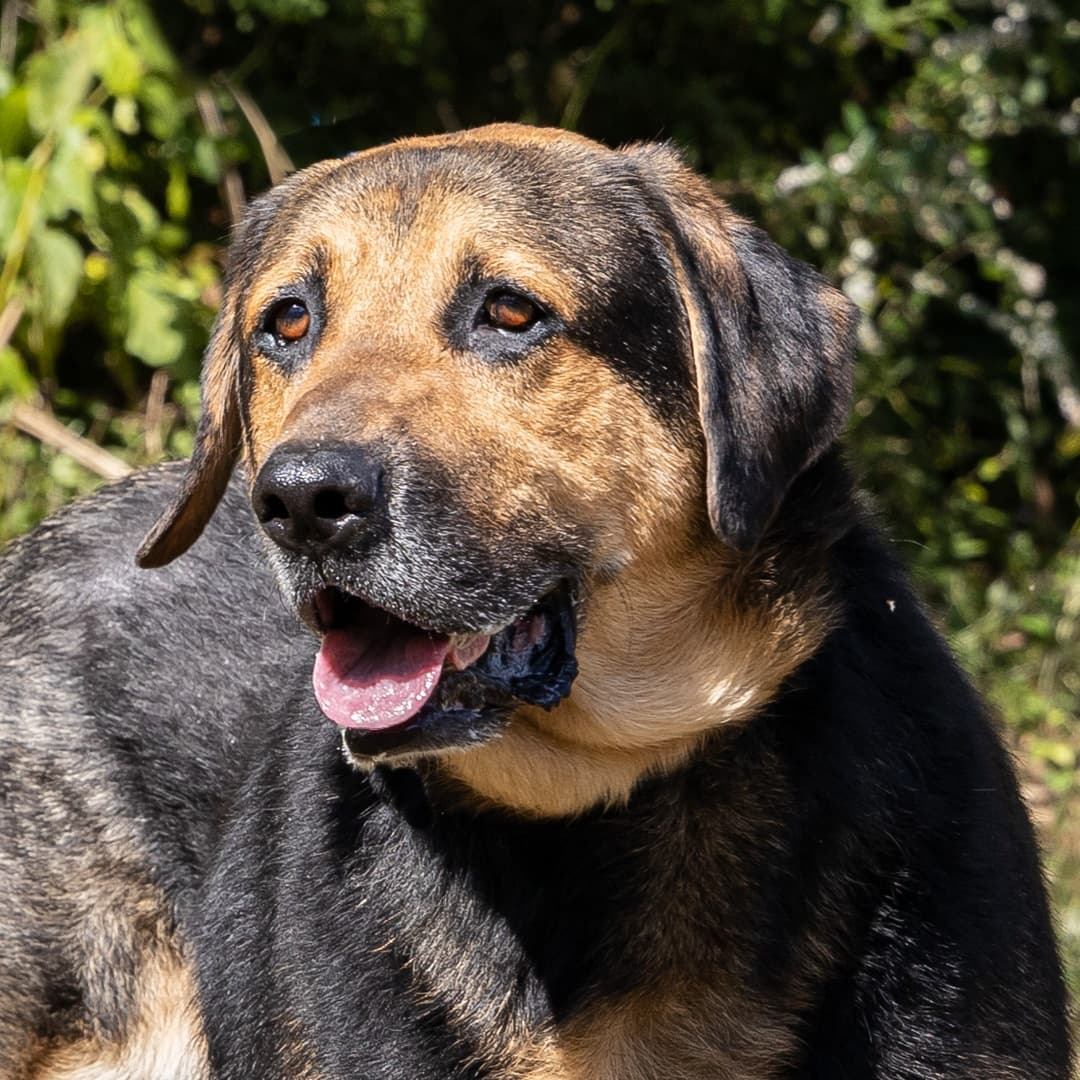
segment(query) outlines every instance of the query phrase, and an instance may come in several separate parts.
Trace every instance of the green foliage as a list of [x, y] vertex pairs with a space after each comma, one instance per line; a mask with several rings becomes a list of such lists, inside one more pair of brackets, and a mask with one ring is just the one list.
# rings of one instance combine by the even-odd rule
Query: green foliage
[[[1072, 733], [1066, 722], [1080, 694], [1080, 645], [1067, 612], [1076, 603], [1077, 545], [1080, 469], [1080, 410], [1076, 366], [1066, 342], [1080, 340], [1075, 282], [1058, 273], [1065, 235], [1076, 235], [1077, 218], [1063, 191], [1080, 162], [1080, 85], [1074, 62], [1080, 54], [1080, 26], [1067, 24], [1051, 10], [1012, 4], [988, 24], [958, 23], [956, 32], [941, 35], [939, 5], [920, 21], [905, 12], [903, 25], [911, 72], [869, 109], [847, 101], [834, 131], [775, 180], [779, 200], [757, 186], [762, 216], [777, 237], [826, 265], [866, 314], [852, 442], [900, 538], [910, 546], [909, 559], [933, 594], [963, 659], [1020, 729], [1043, 725], [1051, 734], [1028, 747], [1056, 769], [1055, 785], [1073, 783]], [[1056, 165], [1053, 172], [1018, 167], [1017, 155], [1031, 155]], [[838, 18], [829, 31], [844, 49], [851, 25]], [[881, 40], [894, 42], [895, 25]]]
[[[131, 404], [139, 394], [141, 365], [168, 366], [178, 379], [192, 379], [197, 371], [200, 343], [210, 324], [218, 274], [216, 246], [193, 245], [189, 175], [214, 183], [222, 171], [218, 151], [202, 130], [190, 89], [147, 8], [137, 0], [117, 4], [43, 4], [32, 44], [20, 66], [0, 79], [7, 91], [0, 100], [0, 235], [5, 243], [0, 283], [0, 306], [23, 314], [0, 362], [0, 394], [25, 395], [39, 383], [48, 393], [68, 382], [107, 400]], [[101, 370], [86, 379], [89, 356]], [[216, 189], [206, 184], [205, 200], [216, 200]]]
[[[1074, 804], [1080, 687], [1080, 288], [1080, 19], [1047, 0], [771, 1], [755, 6], [728, 0], [583, 0], [445, 5], [419, 0], [38, 0], [34, 21], [21, 20], [0, 46], [0, 405], [40, 396], [73, 428], [134, 462], [189, 449], [198, 355], [218, 299], [221, 247], [229, 223], [225, 189], [266, 187], [268, 129], [299, 165], [402, 135], [506, 119], [565, 124], [609, 142], [672, 137], [738, 207], [761, 221], [778, 240], [834, 277], [865, 313], [851, 452], [964, 663], [1000, 707], [1024, 753], [1028, 778], [1066, 808]], [[0, 537], [14, 534], [92, 480], [63, 457], [0, 427]], [[1066, 884], [1080, 875], [1080, 837], [1063, 827], [1055, 864]], [[1080, 917], [1063, 896], [1075, 954], [1080, 962]], [[268, 123], [257, 137], [258, 118], [240, 100], [257, 103]]]

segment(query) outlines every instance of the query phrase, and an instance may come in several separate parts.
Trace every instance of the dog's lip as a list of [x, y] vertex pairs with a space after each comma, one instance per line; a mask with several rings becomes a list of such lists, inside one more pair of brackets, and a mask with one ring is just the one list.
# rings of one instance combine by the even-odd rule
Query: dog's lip
[[367, 738], [384, 738], [410, 726], [422, 711], [429, 721], [436, 715], [460, 717], [458, 709], [476, 710], [486, 698], [490, 707], [504, 708], [515, 698], [548, 706], [568, 691], [575, 670], [572, 651], [556, 668], [566, 677], [554, 680], [561, 689], [552, 697], [553, 640], [571, 641], [577, 590], [561, 582], [522, 614], [490, 632], [469, 630], [446, 633], [403, 618], [333, 585], [316, 589], [303, 603], [303, 616], [323, 639], [313, 672], [313, 687], [320, 707], [330, 720]]
[[298, 607], [300, 618], [321, 638], [342, 624], [341, 605], [355, 604], [370, 610], [372, 617], [382, 616], [416, 631], [425, 633], [434, 638], [445, 637], [451, 642], [446, 662], [458, 670], [463, 670], [481, 657], [495, 636], [526, 620], [553, 595], [567, 588], [563, 584], [549, 590], [535, 603], [499, 625], [481, 630], [444, 631], [431, 624], [408, 619], [389, 609], [373, 603], [361, 595], [335, 585], [327, 585], [314, 590]]
[[483, 627], [459, 629], [401, 614], [389, 606], [373, 602], [365, 594], [339, 584], [326, 584], [312, 590], [296, 604], [296, 612], [301, 621], [320, 638], [340, 624], [339, 604], [358, 604], [370, 610], [374, 616], [383, 616], [431, 636], [443, 636], [467, 650], [470, 642], [482, 637], [492, 638], [525, 618], [556, 594], [565, 593], [570, 597], [573, 605], [577, 605], [577, 590], [569, 582], [561, 581], [544, 591], [537, 600], [523, 607], [505, 620]]

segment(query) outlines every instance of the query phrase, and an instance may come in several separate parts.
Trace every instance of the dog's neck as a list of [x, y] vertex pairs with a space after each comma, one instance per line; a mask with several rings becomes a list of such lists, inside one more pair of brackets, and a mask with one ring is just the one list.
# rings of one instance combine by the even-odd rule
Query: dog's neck
[[818, 651], [837, 618], [828, 565], [830, 550], [849, 529], [856, 513], [850, 475], [840, 451], [835, 448], [795, 481], [758, 551], [740, 558], [711, 535], [702, 521], [626, 565], [613, 580], [590, 585], [578, 644], [579, 674], [569, 697], [549, 712], [536, 708], [518, 709], [499, 738], [476, 748], [454, 752], [441, 759], [441, 768], [481, 803], [539, 817], [575, 815], [597, 806], [621, 806], [644, 777], [668, 773], [687, 761], [710, 733], [741, 725], [763, 709], [797, 668]]
[[642, 777], [668, 772], [687, 760], [709, 733], [736, 725], [759, 713], [795, 669], [819, 648], [832, 623], [832, 610], [818, 554], [807, 559], [798, 574], [777, 578], [774, 561], [765, 551], [749, 563], [739, 564], [715, 543], [703, 551], [674, 553], [674, 558], [639, 563], [623, 572], [616, 582], [592, 589], [579, 640], [579, 674], [569, 698], [549, 712], [534, 707], [517, 710], [498, 739], [477, 748], [446, 755], [441, 767], [482, 802], [541, 817], [574, 815], [596, 806], [623, 805]]

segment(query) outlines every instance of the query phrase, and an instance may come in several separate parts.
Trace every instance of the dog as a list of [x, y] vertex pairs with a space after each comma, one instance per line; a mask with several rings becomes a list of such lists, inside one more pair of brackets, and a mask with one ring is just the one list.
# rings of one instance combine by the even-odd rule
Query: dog
[[1067, 1078], [1070, 1068], [1066, 1001], [1035, 844], [1006, 751], [986, 710], [951, 658], [856, 490], [839, 444], [849, 405], [857, 314], [845, 296], [734, 213], [664, 144], [611, 149], [567, 132], [501, 125], [409, 140], [305, 168], [253, 202], [236, 234], [203, 375], [203, 411], [190, 464], [155, 468], [89, 496], [9, 547], [0, 568], [0, 809], [0, 1074], [12, 1080], [345, 1080], [665, 1080]]

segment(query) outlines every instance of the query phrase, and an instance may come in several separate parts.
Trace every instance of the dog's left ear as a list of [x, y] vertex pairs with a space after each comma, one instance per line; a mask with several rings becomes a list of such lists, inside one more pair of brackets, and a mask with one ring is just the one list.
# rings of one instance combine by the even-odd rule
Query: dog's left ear
[[850, 404], [857, 308], [815, 271], [787, 254], [761, 231], [735, 214], [669, 147], [652, 144], [627, 148], [644, 190], [667, 236], [675, 275], [688, 319], [707, 457], [706, 483], [709, 517], [716, 535], [739, 551], [750, 551], [761, 540], [792, 481], [822, 455], [844, 429]]

